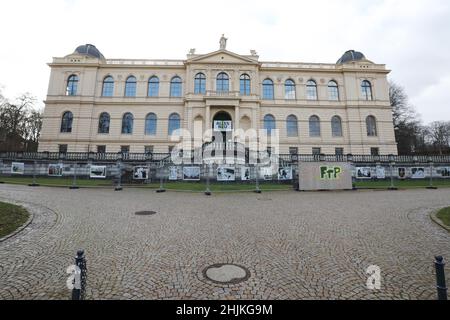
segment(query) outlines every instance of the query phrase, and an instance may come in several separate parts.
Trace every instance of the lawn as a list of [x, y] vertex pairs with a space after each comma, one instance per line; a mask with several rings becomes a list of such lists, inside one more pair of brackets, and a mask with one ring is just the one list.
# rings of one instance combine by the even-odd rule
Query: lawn
[[436, 216], [442, 221], [445, 225], [450, 227], [450, 206], [439, 211]]
[[24, 224], [29, 218], [29, 214], [26, 209], [22, 207], [6, 203], [0, 202], [0, 239], [10, 234], [16, 230]]

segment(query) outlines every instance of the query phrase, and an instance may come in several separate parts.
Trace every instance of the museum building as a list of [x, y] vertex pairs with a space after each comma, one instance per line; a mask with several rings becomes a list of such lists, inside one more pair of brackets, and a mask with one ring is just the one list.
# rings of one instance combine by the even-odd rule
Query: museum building
[[371, 62], [362, 53], [352, 50], [348, 51], [335, 63], [269, 62], [260, 61], [256, 52], [252, 50], [246, 55], [237, 54], [226, 50], [227, 38], [221, 37], [219, 50], [205, 54], [198, 54], [195, 49], [191, 49], [184, 60], [167, 60], [108, 59], [92, 44], [78, 46], [73, 53], [63, 57], [53, 58], [47, 97], [45, 103], [42, 132], [39, 143], [39, 151], [60, 152], [129, 152], [134, 153], [155, 152], [167, 153], [178, 143], [173, 137], [181, 127], [192, 132], [209, 128], [219, 131], [234, 132], [238, 129], [266, 129], [269, 134], [275, 129], [279, 130], [279, 153], [312, 154], [397, 154], [387, 78], [389, 72], [384, 65]]

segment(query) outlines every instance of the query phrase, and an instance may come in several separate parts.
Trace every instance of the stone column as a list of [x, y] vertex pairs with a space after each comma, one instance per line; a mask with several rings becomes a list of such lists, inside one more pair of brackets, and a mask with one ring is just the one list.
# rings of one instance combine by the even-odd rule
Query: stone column
[[240, 126], [240, 108], [239, 106], [235, 106], [235, 119], [234, 130], [238, 130]]
[[206, 105], [205, 122], [205, 130], [211, 129], [210, 116], [210, 105]]

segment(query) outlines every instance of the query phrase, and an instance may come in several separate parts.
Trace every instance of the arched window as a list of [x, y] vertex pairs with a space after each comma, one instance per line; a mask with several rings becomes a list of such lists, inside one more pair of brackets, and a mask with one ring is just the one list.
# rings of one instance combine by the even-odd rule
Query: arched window
[[240, 77], [240, 94], [244, 96], [246, 96], [250, 95], [250, 76], [247, 74], [242, 74]]
[[274, 85], [272, 80], [270, 79], [265, 79], [263, 82], [263, 99], [269, 100], [273, 100], [274, 98]]
[[368, 101], [373, 100], [372, 89], [371, 83], [369, 81], [365, 80], [363, 81], [362, 82], [361, 87], [363, 99]]
[[136, 88], [137, 82], [135, 77], [133, 76], [129, 76], [126, 81], [125, 86], [125, 97], [135, 97], [136, 95]]
[[376, 118], [373, 116], [369, 116], [366, 118], [366, 122], [367, 134], [369, 137], [373, 137], [377, 136], [377, 127]]
[[333, 81], [330, 81], [328, 84], [328, 96], [330, 101], [339, 101], [339, 93], [338, 86], [337, 82]]
[[288, 137], [297, 137], [298, 135], [298, 121], [296, 116], [294, 115], [289, 115], [287, 118], [286, 122], [287, 134]]
[[334, 116], [333, 118], [332, 116], [331, 122], [332, 136], [335, 137], [341, 137], [343, 136], [342, 131], [342, 122], [340, 117], [338, 116]]
[[177, 130], [180, 129], [180, 116], [176, 113], [172, 113], [169, 117], [168, 130], [168, 134], [171, 135]]
[[122, 122], [122, 134], [132, 134], [133, 132], [133, 126], [134, 118], [132, 114], [128, 112], [123, 115]]
[[296, 90], [294, 81], [290, 79], [287, 79], [285, 83], [285, 99], [291, 100], [295, 100], [296, 98]]
[[156, 114], [152, 113], [148, 113], [145, 120], [145, 134], [148, 135], [156, 135], [157, 123], [157, 118]]
[[197, 73], [194, 80], [194, 93], [197, 94], [205, 94], [206, 92], [206, 76], [202, 73]]
[[72, 131], [73, 116], [72, 112], [68, 111], [65, 111], [62, 116], [61, 127], [60, 132], [65, 133], [71, 133]]
[[307, 100], [317, 100], [317, 85], [315, 81], [313, 80], [308, 80], [306, 86]]
[[70, 96], [74, 96], [77, 95], [78, 82], [79, 80], [77, 75], [72, 75], [70, 76], [69, 77], [67, 81], [66, 94], [66, 95]]
[[216, 80], [216, 90], [219, 92], [228, 92], [229, 90], [229, 78], [227, 74], [223, 72], [222, 72], [218, 74]]
[[99, 118], [98, 129], [98, 133], [103, 134], [107, 134], [109, 133], [110, 123], [110, 116], [108, 113], [104, 112], [100, 114]]
[[170, 96], [173, 97], [181, 97], [182, 95], [182, 81], [180, 77], [176, 76], [171, 79], [170, 88]]
[[148, 96], [151, 97], [157, 97], [159, 94], [159, 79], [157, 76], [153, 76], [149, 78], [148, 83]]
[[320, 126], [320, 121], [319, 117], [314, 115], [315, 116], [311, 116], [309, 120], [309, 129], [310, 137], [320, 137], [321, 133]]
[[267, 134], [271, 134], [269, 133], [273, 132], [271, 131], [276, 129], [276, 124], [274, 116], [270, 114], [266, 115], [265, 114], [264, 121], [264, 129], [267, 130]]
[[108, 76], [104, 78], [103, 83], [102, 92], [102, 96], [107, 97], [111, 97], [113, 96], [114, 86], [114, 80], [112, 76]]

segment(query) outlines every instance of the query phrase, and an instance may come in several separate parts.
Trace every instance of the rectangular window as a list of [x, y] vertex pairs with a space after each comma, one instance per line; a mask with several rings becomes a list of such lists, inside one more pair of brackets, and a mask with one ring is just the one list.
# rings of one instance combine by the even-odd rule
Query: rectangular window
[[157, 97], [159, 94], [159, 82], [156, 81], [151, 79], [149, 82], [148, 87], [148, 96], [151, 97]]
[[271, 156], [274, 150], [274, 148], [272, 147], [267, 147], [267, 149], [266, 149], [269, 156]]
[[335, 155], [339, 156], [344, 155], [344, 148], [335, 148]]
[[339, 101], [339, 94], [338, 87], [336, 86], [330, 86], [329, 89], [329, 100], [332, 101]]
[[295, 86], [286, 86], [285, 89], [285, 99], [288, 100], [294, 100], [296, 99], [296, 95]]
[[264, 84], [263, 82], [263, 99], [266, 100], [273, 100], [274, 98], [274, 89], [273, 84]]
[[106, 153], [106, 146], [104, 145], [98, 145], [97, 148], [97, 153]]
[[171, 153], [174, 148], [174, 146], [169, 146], [169, 151], [167, 152]]
[[307, 96], [307, 100], [317, 100], [317, 87], [315, 86], [307, 86], [306, 94]]
[[149, 146], [145, 146], [145, 153], [153, 153], [154, 147], [151, 145], [147, 145]]
[[59, 148], [59, 153], [67, 153], [68, 149], [68, 145], [66, 144], [61, 144], [57, 147]]
[[298, 153], [298, 148], [296, 147], [289, 147], [289, 154], [292, 155], [297, 155]]
[[246, 79], [241, 79], [240, 82], [240, 95], [246, 96], [250, 95], [250, 80]]
[[374, 156], [379, 156], [379, 148], [371, 148], [371, 155]]
[[312, 150], [312, 154], [315, 155], [320, 155], [321, 153], [321, 148], [319, 147], [313, 147]]
[[124, 146], [121, 146], [121, 152], [124, 153], [129, 153], [130, 151], [130, 146], [126, 145], [122, 145]]
[[173, 97], [181, 97], [182, 95], [182, 86], [181, 82], [172, 82], [170, 88], [170, 96]]

